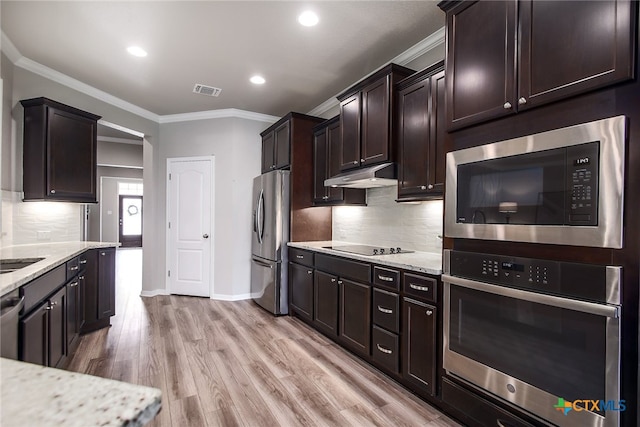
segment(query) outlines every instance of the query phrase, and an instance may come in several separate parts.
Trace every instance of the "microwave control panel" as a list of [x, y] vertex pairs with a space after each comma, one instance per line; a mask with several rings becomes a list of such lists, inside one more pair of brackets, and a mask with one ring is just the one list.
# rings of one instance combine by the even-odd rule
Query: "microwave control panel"
[[477, 281], [544, 293], [548, 293], [594, 301], [606, 301], [606, 266], [574, 263], [519, 257], [458, 251], [450, 251], [450, 275], [465, 278]]
[[598, 184], [599, 172], [599, 142], [591, 142], [589, 143], [567, 147], [566, 151], [567, 206], [566, 213], [568, 217], [565, 219], [567, 224], [572, 225], [580, 225], [593, 226], [598, 224], [598, 196], [599, 188]]

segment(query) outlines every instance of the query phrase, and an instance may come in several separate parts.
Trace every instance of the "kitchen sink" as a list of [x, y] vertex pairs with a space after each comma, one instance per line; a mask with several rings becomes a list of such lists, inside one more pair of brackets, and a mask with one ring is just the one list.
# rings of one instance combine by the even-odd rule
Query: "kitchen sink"
[[28, 266], [40, 261], [45, 258], [23, 258], [21, 259], [0, 259], [0, 274], [12, 272]]

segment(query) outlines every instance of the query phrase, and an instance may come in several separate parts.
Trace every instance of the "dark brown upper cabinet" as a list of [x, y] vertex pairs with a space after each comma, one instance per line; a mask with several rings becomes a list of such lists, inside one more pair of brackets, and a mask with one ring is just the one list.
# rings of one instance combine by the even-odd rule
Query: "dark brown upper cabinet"
[[390, 64], [352, 87], [337, 97], [340, 102], [340, 123], [342, 144], [340, 164], [341, 171], [395, 160], [393, 125], [394, 119], [392, 115], [395, 103], [394, 87], [397, 82], [415, 72], [411, 70], [394, 64]]
[[397, 86], [398, 96], [398, 146], [399, 150], [398, 161], [398, 201], [410, 201], [438, 199], [443, 197], [445, 173], [445, 111], [444, 104], [445, 92], [444, 63], [440, 62], [399, 82]]
[[96, 203], [97, 159], [97, 122], [101, 117], [45, 98], [37, 98], [20, 101], [24, 108], [24, 119], [23, 180], [24, 200], [41, 200], [88, 203]]
[[341, 143], [340, 120], [339, 115], [318, 125], [314, 129], [314, 205], [340, 205], [347, 204], [362, 205], [366, 204], [366, 190], [362, 189], [325, 187], [324, 182], [327, 178], [331, 177], [340, 173], [340, 157]]
[[274, 127], [262, 133], [262, 174], [271, 170], [284, 169], [290, 167], [290, 122], [287, 120]]
[[450, 131], [528, 109], [630, 79], [634, 78], [635, 27], [636, 3], [627, 0], [605, 1], [551, 1], [512, 0], [496, 2], [479, 1], [475, 2], [446, 1], [439, 4], [446, 13], [447, 37], [447, 126]]

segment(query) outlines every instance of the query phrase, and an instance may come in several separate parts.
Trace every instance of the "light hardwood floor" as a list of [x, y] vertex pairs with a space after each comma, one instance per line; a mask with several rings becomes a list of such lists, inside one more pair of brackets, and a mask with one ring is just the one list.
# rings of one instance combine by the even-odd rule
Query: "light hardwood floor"
[[225, 302], [193, 297], [175, 296], [139, 297], [140, 287], [141, 250], [118, 250], [116, 315], [112, 319], [112, 326], [83, 336], [68, 366], [69, 370], [160, 388], [163, 392], [161, 412], [150, 425], [157, 426], [395, 426], [455, 426], [459, 425], [385, 376], [300, 321], [289, 316], [275, 318], [250, 301]]

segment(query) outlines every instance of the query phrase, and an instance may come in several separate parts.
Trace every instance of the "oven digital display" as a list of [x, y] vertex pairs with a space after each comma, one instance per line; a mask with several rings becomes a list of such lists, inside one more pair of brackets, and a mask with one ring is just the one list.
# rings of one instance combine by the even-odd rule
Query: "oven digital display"
[[524, 272], [525, 267], [521, 264], [518, 264], [510, 262], [501, 262], [501, 267], [503, 270], [519, 272]]

